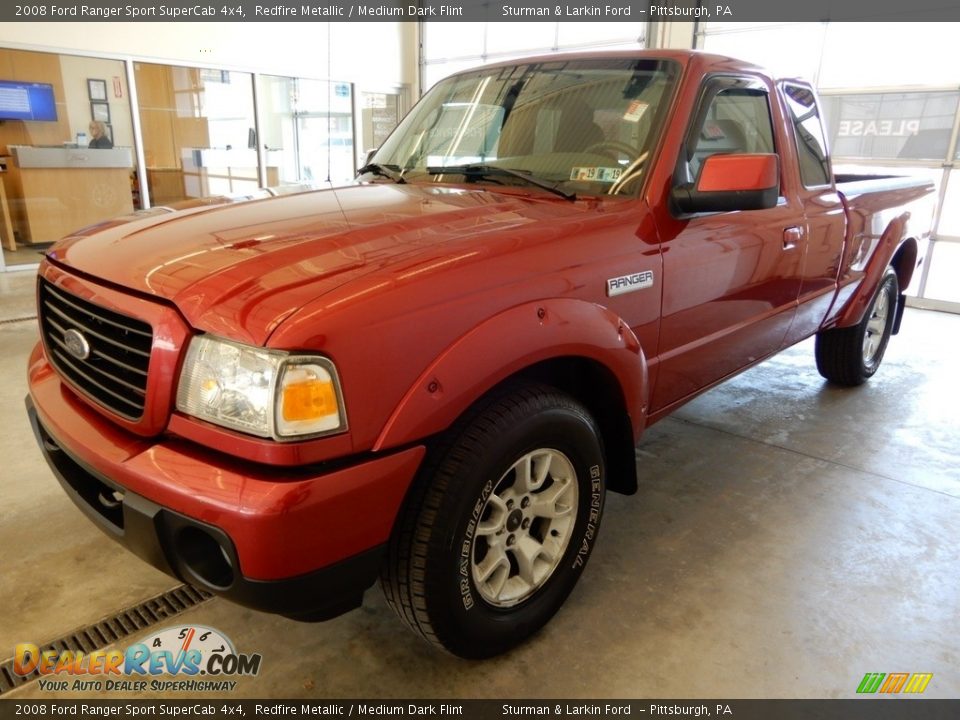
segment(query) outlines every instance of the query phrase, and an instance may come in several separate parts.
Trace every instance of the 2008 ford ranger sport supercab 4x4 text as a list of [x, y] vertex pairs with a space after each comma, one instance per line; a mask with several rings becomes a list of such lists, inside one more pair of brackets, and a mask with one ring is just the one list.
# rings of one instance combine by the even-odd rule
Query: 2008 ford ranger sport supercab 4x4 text
[[159, 208], [79, 231], [52, 247], [41, 265], [37, 288], [41, 341], [30, 356], [28, 409], [41, 449], [68, 494], [106, 533], [158, 568], [239, 603], [303, 619], [324, 619], [356, 607], [378, 576], [390, 605], [417, 634], [463, 657], [489, 657], [521, 642], [550, 619], [574, 587], [597, 540], [606, 491], [635, 492], [638, 472], [634, 449], [643, 429], [713, 385], [814, 334], [818, 370], [831, 382], [855, 386], [874, 374], [902, 317], [905, 290], [924, 254], [934, 204], [931, 184], [900, 178], [833, 177], [815, 92], [803, 81], [776, 81], [744, 62], [693, 52], [646, 52], [551, 56], [484, 67], [444, 79], [423, 97], [348, 187], [174, 210]]

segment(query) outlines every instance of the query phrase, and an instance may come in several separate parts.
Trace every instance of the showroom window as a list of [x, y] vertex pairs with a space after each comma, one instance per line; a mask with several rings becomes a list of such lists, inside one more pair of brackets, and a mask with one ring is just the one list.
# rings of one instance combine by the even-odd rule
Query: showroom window
[[0, 48], [0, 238], [3, 246], [2, 267], [11, 268], [38, 263], [42, 251], [73, 230], [133, 211], [140, 206], [129, 96], [123, 61]]
[[258, 93], [268, 186], [292, 183], [327, 183], [344, 184], [355, 176], [352, 86], [348, 83], [289, 77], [263, 75], [258, 77]]
[[386, 93], [376, 92], [363, 92], [360, 107], [360, 130], [362, 141], [361, 149], [364, 153], [380, 147], [400, 121], [401, 117], [400, 111], [402, 102], [402, 98], [399, 92]]
[[[950, 23], [705, 23], [701, 25], [695, 42], [698, 48], [739, 57], [766, 67], [779, 76], [802, 76], [815, 82], [821, 96], [824, 126], [836, 173], [911, 175], [931, 180], [937, 188], [940, 207], [922, 275], [911, 284], [912, 304], [960, 313], [960, 212], [960, 174], [953, 168], [960, 155], [957, 136], [960, 125], [960, 65], [957, 61], [956, 28]], [[906, 56], [924, 57], [924, 75], [918, 78], [915, 64], [902, 61]], [[883, 48], [897, 47], [897, 52], [885, 52]], [[781, 52], [786, 45], [792, 52]]]
[[258, 159], [256, 147], [252, 77], [249, 73], [156, 64], [138, 62], [134, 64], [148, 185], [152, 205], [163, 205], [194, 198], [251, 192], [259, 188]]
[[[356, 165], [352, 85], [346, 82], [266, 76], [226, 69], [179, 66], [97, 57], [0, 48], [0, 270], [35, 267], [44, 249], [75, 230], [152, 205], [167, 205], [214, 196], [248, 196], [266, 187], [288, 184], [343, 184], [353, 179]], [[371, 98], [370, 138], [382, 138], [396, 123], [401, 97], [387, 93]], [[137, 105], [134, 110], [128, 79], [135, 83]]]

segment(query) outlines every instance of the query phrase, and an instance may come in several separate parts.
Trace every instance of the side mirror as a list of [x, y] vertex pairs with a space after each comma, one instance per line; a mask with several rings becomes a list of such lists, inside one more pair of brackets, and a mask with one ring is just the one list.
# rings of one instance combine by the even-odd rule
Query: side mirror
[[717, 154], [707, 157], [700, 170], [696, 183], [676, 186], [671, 190], [671, 202], [679, 212], [685, 214], [765, 209], [775, 207], [779, 197], [779, 157], [775, 154]]
[[365, 153], [364, 161], [361, 167], [363, 167], [367, 165], [371, 162], [373, 157], [377, 153], [378, 148], [368, 149]]

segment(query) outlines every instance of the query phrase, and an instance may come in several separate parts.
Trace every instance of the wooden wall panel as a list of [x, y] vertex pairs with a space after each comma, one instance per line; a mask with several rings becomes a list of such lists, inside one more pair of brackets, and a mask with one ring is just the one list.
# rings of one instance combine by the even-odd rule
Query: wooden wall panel
[[7, 154], [9, 145], [59, 145], [71, 139], [71, 133], [67, 117], [59, 55], [55, 54], [7, 49], [0, 48], [0, 79], [7, 80], [50, 83], [53, 87], [58, 117], [57, 122], [28, 122], [16, 120], [8, 120], [0, 122], [0, 152]]

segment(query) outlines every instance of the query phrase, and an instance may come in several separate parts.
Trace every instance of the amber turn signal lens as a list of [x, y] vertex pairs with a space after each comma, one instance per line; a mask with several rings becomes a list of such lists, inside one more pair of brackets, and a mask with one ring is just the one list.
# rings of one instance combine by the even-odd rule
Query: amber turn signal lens
[[326, 434], [346, 430], [346, 422], [342, 399], [335, 370], [331, 362], [323, 358], [296, 358], [288, 360], [283, 369], [276, 392], [275, 413], [275, 424], [277, 436], [282, 438]]
[[337, 397], [333, 383], [328, 380], [313, 379], [289, 384], [283, 387], [282, 412], [283, 419], [288, 422], [316, 420], [328, 416], [338, 414]]

